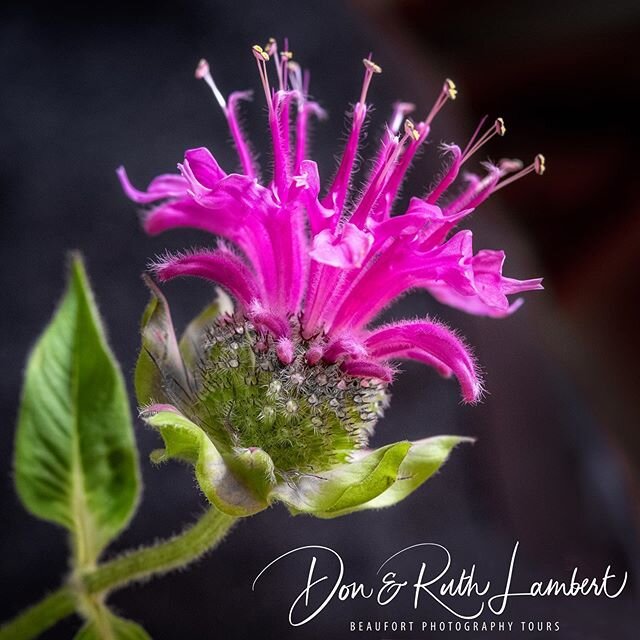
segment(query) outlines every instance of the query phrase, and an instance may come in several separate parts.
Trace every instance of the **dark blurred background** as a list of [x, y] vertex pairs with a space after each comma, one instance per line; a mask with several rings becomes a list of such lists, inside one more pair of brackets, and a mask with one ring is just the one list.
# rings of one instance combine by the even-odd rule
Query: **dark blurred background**
[[[561, 638], [637, 638], [640, 502], [640, 404], [638, 395], [640, 223], [635, 151], [638, 141], [640, 5], [635, 1], [456, 2], [405, 0], [338, 2], [113, 1], [105, 4], [4, 2], [1, 15], [0, 194], [2, 217], [1, 407], [4, 418], [0, 449], [1, 573], [0, 619], [7, 619], [57, 585], [66, 568], [64, 533], [27, 515], [17, 501], [11, 478], [12, 441], [23, 363], [63, 289], [65, 252], [76, 247], [83, 251], [114, 348], [130, 380], [138, 347], [137, 324], [148, 295], [138, 277], [153, 254], [207, 240], [187, 231], [150, 239], [141, 233], [133, 206], [121, 195], [113, 170], [123, 162], [139, 187], [157, 173], [173, 170], [187, 147], [207, 145], [228, 170], [235, 163], [222, 117], [205, 87], [192, 79], [196, 60], [205, 55], [223, 92], [258, 86], [249, 45], [288, 35], [297, 60], [312, 70], [312, 91], [331, 116], [316, 129], [314, 151], [326, 180], [343, 135], [345, 107], [358, 98], [362, 57], [372, 50], [385, 72], [375, 80], [369, 98], [377, 107], [369, 132], [378, 133], [395, 99], [418, 103], [417, 117], [427, 113], [445, 76], [455, 78], [461, 96], [437, 119], [431, 140], [464, 142], [482, 115], [504, 116], [509, 132], [485, 151], [493, 158], [546, 154], [549, 171], [541, 178], [529, 177], [502, 191], [470, 220], [477, 246], [507, 250], [507, 276], [545, 276], [546, 292], [528, 295], [523, 309], [507, 320], [477, 319], [439, 306], [424, 295], [411, 295], [391, 310], [390, 315], [435, 314], [466, 334], [486, 372], [489, 395], [480, 407], [460, 407], [457, 389], [422, 367], [409, 365], [394, 387], [394, 401], [376, 436], [376, 443], [450, 432], [478, 437], [477, 445], [458, 450], [441, 474], [396, 508], [330, 521], [291, 517], [278, 507], [241, 523], [219, 550], [192, 569], [114, 594], [111, 600], [121, 614], [141, 622], [154, 638], [349, 637], [349, 619], [450, 619], [431, 606], [414, 614], [409, 604], [382, 611], [372, 604], [336, 604], [306, 627], [293, 630], [286, 621], [288, 607], [304, 579], [306, 563], [292, 564], [253, 594], [250, 582], [266, 563], [295, 546], [320, 543], [341, 551], [352, 580], [372, 580], [381, 561], [404, 546], [434, 540], [450, 548], [458, 569], [477, 563], [480, 574], [501, 584], [515, 540], [521, 540], [518, 582], [568, 577], [576, 564], [585, 575], [601, 575], [607, 565], [630, 572], [630, 585], [619, 600], [564, 598], [515, 601], [505, 620], [559, 620]], [[177, 531], [203, 508], [189, 471], [175, 464], [154, 469], [146, 459], [158, 438], [137, 423], [145, 490], [140, 512], [109, 554]], [[212, 295], [207, 284], [182, 281], [165, 287], [179, 327]], [[433, 144], [414, 168], [405, 193], [421, 193], [437, 166], [438, 154]], [[247, 125], [259, 149], [267, 152], [264, 113], [259, 100], [249, 110]], [[47, 634], [45, 638], [71, 638], [79, 622], [70, 619]]]

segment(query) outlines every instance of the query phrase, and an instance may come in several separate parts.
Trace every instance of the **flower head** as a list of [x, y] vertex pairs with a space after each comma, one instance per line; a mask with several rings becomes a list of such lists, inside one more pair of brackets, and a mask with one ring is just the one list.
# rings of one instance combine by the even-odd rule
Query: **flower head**
[[[465, 402], [477, 402], [483, 386], [474, 360], [464, 341], [448, 327], [428, 318], [371, 327], [378, 314], [409, 290], [425, 289], [441, 302], [474, 314], [503, 318], [517, 309], [523, 300], [509, 301], [508, 296], [541, 287], [541, 279], [516, 280], [502, 275], [504, 252], [488, 250], [473, 253], [471, 232], [455, 227], [492, 193], [529, 172], [543, 173], [545, 159], [539, 155], [529, 167], [511, 159], [484, 165], [485, 176], [466, 173], [459, 178], [462, 166], [490, 139], [507, 131], [500, 117], [481, 134], [482, 123], [464, 149], [452, 144], [441, 147], [449, 162], [424, 197], [413, 197], [402, 216], [393, 212], [401, 184], [415, 156], [430, 134], [432, 122], [444, 105], [458, 94], [454, 83], [447, 79], [426, 118], [417, 122], [406, 118], [415, 106], [397, 102], [362, 188], [354, 191], [352, 183], [358, 149], [369, 110], [367, 98], [372, 79], [383, 70], [370, 57], [365, 58], [362, 88], [352, 111], [350, 131], [333, 181], [321, 192], [318, 166], [308, 157], [307, 140], [311, 121], [325, 114], [309, 96], [309, 75], [273, 39], [264, 47], [252, 47], [266, 101], [273, 152], [273, 174], [265, 181], [238, 120], [239, 103], [252, 97], [250, 91], [223, 96], [203, 59], [195, 73], [209, 85], [227, 120], [242, 171], [227, 173], [206, 148], [188, 149], [177, 174], [159, 175], [144, 192], [133, 188], [123, 168], [118, 173], [127, 196], [147, 207], [143, 224], [150, 235], [184, 226], [204, 230], [220, 238], [216, 247], [162, 257], [151, 268], [161, 282], [180, 276], [196, 276], [214, 282], [231, 296], [233, 303], [225, 296], [193, 322], [178, 345], [165, 300], [152, 282], [153, 299], [143, 324], [144, 348], [137, 370], [139, 401], [161, 403], [146, 410], [148, 420], [160, 429], [167, 447], [163, 455], [189, 457], [198, 469], [204, 450], [215, 450], [226, 475], [240, 486], [251, 475], [250, 495], [264, 506], [278, 497], [294, 510], [336, 515], [356, 507], [318, 506], [316, 495], [327, 494], [334, 473], [351, 486], [367, 477], [376, 490], [359, 495], [356, 508], [386, 505], [411, 491], [441, 464], [458, 438], [397, 444], [391, 468], [379, 463], [387, 449], [366, 452], [367, 441], [387, 402], [387, 389], [399, 360], [410, 359], [428, 364], [444, 377], [456, 376]], [[221, 509], [238, 502], [219, 498], [221, 482], [214, 483]], [[275, 66], [276, 87], [271, 86], [269, 68]], [[377, 484], [368, 476], [384, 470]]]

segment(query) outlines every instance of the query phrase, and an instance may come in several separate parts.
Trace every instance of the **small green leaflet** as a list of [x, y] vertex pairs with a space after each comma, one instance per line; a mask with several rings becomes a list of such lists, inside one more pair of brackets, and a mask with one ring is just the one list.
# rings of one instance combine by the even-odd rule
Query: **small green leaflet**
[[94, 620], [85, 624], [75, 636], [73, 640], [152, 640], [147, 632], [139, 625], [131, 621], [119, 617], [112, 613], [105, 607], [101, 607]]
[[25, 507], [36, 516], [64, 526], [71, 532], [75, 567], [93, 566], [104, 547], [126, 526], [135, 509], [140, 489], [137, 456], [126, 390], [118, 365], [108, 346], [81, 258], [75, 254], [71, 261], [67, 290], [53, 318], [34, 347], [27, 365], [15, 444], [15, 479], [18, 493]]

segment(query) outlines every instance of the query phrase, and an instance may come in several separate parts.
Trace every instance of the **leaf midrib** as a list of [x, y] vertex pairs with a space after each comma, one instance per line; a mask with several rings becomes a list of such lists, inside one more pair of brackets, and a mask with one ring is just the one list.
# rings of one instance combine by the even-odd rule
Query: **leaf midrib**
[[77, 292], [77, 305], [75, 311], [75, 327], [72, 354], [72, 365], [70, 374], [72, 426], [72, 469], [71, 478], [72, 492], [71, 501], [72, 517], [75, 524], [74, 529], [74, 563], [76, 568], [93, 568], [97, 560], [97, 550], [93, 534], [94, 528], [87, 505], [87, 495], [83, 472], [80, 441], [79, 406], [79, 380], [80, 376], [79, 349], [81, 305], [84, 301], [82, 292]]

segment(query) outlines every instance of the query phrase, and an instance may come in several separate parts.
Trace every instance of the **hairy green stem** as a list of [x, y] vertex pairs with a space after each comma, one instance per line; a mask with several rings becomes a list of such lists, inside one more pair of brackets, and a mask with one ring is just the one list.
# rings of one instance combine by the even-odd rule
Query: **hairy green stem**
[[185, 566], [196, 560], [219, 543], [237, 519], [227, 515], [212, 507], [192, 526], [174, 537], [151, 546], [127, 553], [83, 575], [82, 580], [87, 593], [94, 594], [117, 589], [130, 583], [166, 573], [174, 569]]
[[194, 524], [178, 535], [150, 546], [129, 552], [96, 568], [72, 577], [68, 585], [60, 588], [35, 605], [29, 608], [0, 628], [0, 640], [31, 640], [62, 619], [74, 613], [82, 597], [99, 595], [123, 587], [132, 582], [150, 578], [190, 564], [217, 545], [235, 522], [236, 518], [226, 515], [212, 507]]
[[76, 605], [76, 598], [72, 588], [64, 586], [47, 596], [43, 600], [27, 609], [0, 629], [0, 640], [31, 640], [61, 620], [74, 613]]

